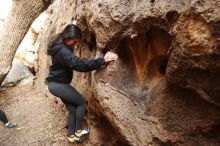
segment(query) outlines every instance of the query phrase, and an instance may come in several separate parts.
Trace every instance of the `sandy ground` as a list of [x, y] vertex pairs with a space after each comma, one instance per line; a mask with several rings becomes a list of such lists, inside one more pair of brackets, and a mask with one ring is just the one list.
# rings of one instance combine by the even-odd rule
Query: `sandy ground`
[[0, 107], [7, 115], [10, 120], [15, 121], [18, 125], [18, 127], [14, 129], [9, 129], [4, 127], [4, 125], [0, 122], [0, 146], [33, 146], [52, 145], [56, 146], [67, 145], [74, 145], [69, 143], [68, 142], [66, 137], [65, 120], [65, 112], [58, 106], [62, 106], [53, 98], [55, 97], [46, 96], [45, 89], [38, 90], [33, 87], [23, 86], [25, 87], [12, 87], [8, 88], [0, 89]]

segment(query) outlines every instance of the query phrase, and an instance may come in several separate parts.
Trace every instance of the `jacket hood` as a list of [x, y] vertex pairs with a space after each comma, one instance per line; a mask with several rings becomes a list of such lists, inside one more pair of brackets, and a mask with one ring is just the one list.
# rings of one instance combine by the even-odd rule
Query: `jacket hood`
[[64, 45], [60, 39], [60, 35], [59, 35], [55, 36], [55, 37], [48, 46], [47, 50], [47, 54], [49, 55], [53, 55], [57, 53], [59, 49], [61, 49]]

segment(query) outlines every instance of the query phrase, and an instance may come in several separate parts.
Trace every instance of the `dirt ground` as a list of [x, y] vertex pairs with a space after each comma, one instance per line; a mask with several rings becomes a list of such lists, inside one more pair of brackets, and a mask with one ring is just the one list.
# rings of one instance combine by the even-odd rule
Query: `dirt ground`
[[61, 105], [52, 97], [45, 94], [45, 89], [36, 89], [33, 87], [24, 86], [22, 87], [12, 87], [8, 88], [0, 89], [0, 107], [7, 115], [10, 120], [14, 121], [18, 124], [17, 128], [13, 129], [9, 129], [4, 127], [4, 125], [0, 122], [0, 146], [20, 146], [51, 145], [57, 146], [64, 145], [74, 145], [69, 143], [68, 142], [66, 137], [65, 120], [65, 111], [60, 108]]

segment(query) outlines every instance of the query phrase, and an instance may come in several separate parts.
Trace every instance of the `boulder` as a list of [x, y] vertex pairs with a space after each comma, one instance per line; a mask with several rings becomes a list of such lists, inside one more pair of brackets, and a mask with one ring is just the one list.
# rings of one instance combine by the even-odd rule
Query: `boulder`
[[[76, 54], [82, 58], [93, 58], [103, 56], [102, 52], [105, 47], [118, 54], [119, 58], [117, 61], [111, 63], [92, 73], [74, 73], [74, 78], [72, 83], [88, 100], [93, 113], [100, 113], [99, 116], [107, 119], [115, 131], [116, 135], [123, 139], [123, 145], [145, 146], [174, 145], [211, 145], [216, 146], [220, 145], [220, 132], [219, 91], [220, 87], [219, 83], [219, 64], [220, 52], [219, 42], [220, 2], [217, 0], [210, 1], [198, 0], [187, 1], [183, 0], [177, 1], [148, 0], [128, 1], [117, 0], [75, 1], [67, 1], [57, 0], [47, 12], [48, 18], [46, 25], [47, 30], [40, 35], [41, 39], [39, 55], [39, 63], [41, 66], [39, 73], [43, 84], [43, 79], [46, 75], [50, 62], [45, 50], [52, 36], [62, 31], [65, 26], [75, 20], [83, 32], [83, 39], [75, 51]], [[107, 135], [104, 131], [102, 135]]]
[[2, 82], [2, 86], [13, 86], [18, 84], [21, 85], [33, 85], [33, 81], [34, 77], [33, 75], [28, 69], [22, 62], [15, 58], [13, 61], [11, 70], [10, 70], [3, 83]]

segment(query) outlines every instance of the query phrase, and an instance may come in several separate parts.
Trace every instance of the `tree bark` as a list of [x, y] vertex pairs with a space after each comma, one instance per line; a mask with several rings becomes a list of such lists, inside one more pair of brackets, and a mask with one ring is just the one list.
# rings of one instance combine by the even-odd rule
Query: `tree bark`
[[8, 16], [5, 20], [3, 25], [3, 29], [0, 34], [0, 85], [1, 85], [11, 67], [12, 61], [15, 55], [16, 51], [24, 37], [30, 27], [32, 23], [43, 11], [47, 9], [47, 8], [51, 3], [51, 1], [39, 0], [13, 0], [12, 8], [11, 9]]

